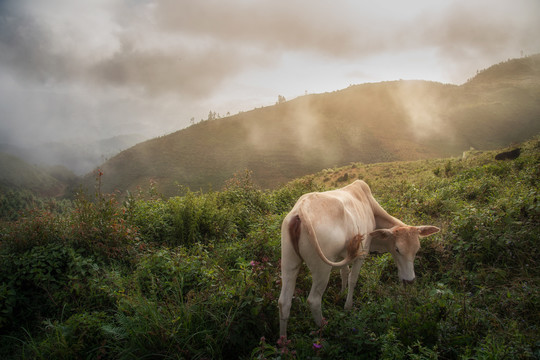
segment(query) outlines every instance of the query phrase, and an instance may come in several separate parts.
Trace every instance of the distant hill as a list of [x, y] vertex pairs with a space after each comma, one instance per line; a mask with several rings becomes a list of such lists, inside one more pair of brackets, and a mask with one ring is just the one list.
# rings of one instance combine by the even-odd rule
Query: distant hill
[[19, 158], [10, 154], [0, 152], [0, 191], [15, 190], [26, 190], [36, 195], [46, 197], [60, 197], [66, 195], [66, 190], [77, 182], [78, 179], [74, 173], [62, 166], [44, 167], [36, 165], [31, 165]]
[[129, 135], [122, 135], [96, 141], [90, 141], [83, 139], [76, 139], [66, 142], [53, 142], [41, 144], [28, 148], [21, 148], [12, 146], [8, 144], [0, 144], [0, 151], [14, 155], [29, 163], [45, 166], [64, 166], [78, 175], [83, 175], [91, 171], [97, 166], [118, 153], [144, 140], [144, 136], [137, 134], [131, 134]]
[[[272, 188], [291, 179], [327, 168], [357, 162], [369, 163], [446, 157], [459, 155], [472, 147], [486, 150], [502, 147], [528, 139], [540, 132], [540, 54], [498, 64], [480, 72], [468, 82], [460, 86], [423, 81], [396, 81], [356, 85], [337, 92], [303, 96], [290, 101], [216, 120], [205, 121], [169, 135], [144, 142], [124, 151], [105, 162], [101, 167], [103, 172], [102, 187], [104, 191], [135, 189], [139, 186], [146, 188], [151, 180], [155, 180], [159, 191], [168, 196], [177, 192], [176, 184], [187, 185], [193, 190], [213, 188], [218, 189], [236, 172], [248, 169], [253, 170], [253, 180], [263, 188]], [[87, 175], [84, 182], [89, 185], [95, 180], [93, 175]]]

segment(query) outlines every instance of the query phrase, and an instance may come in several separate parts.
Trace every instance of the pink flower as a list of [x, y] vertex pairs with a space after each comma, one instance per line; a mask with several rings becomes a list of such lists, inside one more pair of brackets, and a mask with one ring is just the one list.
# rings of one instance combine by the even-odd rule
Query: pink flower
[[322, 347], [322, 343], [321, 345], [319, 341], [315, 341], [317, 342], [313, 343], [313, 348], [317, 350], [321, 349]]

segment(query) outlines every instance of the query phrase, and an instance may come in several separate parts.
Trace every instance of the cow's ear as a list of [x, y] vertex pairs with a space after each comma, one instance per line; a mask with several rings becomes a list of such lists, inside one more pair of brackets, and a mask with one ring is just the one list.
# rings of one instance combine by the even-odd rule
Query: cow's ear
[[389, 252], [393, 246], [394, 242], [394, 234], [392, 230], [388, 229], [381, 229], [370, 232], [368, 236], [366, 243], [369, 246], [370, 252], [382, 253]]
[[392, 230], [388, 229], [379, 229], [370, 233], [369, 236], [375, 239], [385, 239], [389, 238], [393, 236], [393, 234]]
[[420, 236], [425, 237], [436, 233], [440, 231], [441, 230], [437, 227], [433, 226], [418, 226], [417, 228], [419, 231]]

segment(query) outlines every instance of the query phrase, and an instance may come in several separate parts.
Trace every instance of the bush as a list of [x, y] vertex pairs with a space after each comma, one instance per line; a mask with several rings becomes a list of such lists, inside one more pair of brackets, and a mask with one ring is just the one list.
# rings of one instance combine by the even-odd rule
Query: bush
[[53, 317], [65, 311], [75, 310], [71, 307], [76, 304], [75, 297], [81, 296], [81, 288], [87, 285], [80, 282], [95, 274], [99, 268], [91, 259], [85, 259], [71, 248], [52, 243], [44, 246], [37, 246], [21, 254], [3, 254], [0, 259], [0, 291], [1, 308], [0, 327], [13, 327], [18, 323], [33, 322], [46, 317]]
[[63, 244], [66, 240], [66, 231], [67, 225], [65, 220], [61, 217], [47, 210], [33, 210], [28, 212], [25, 216], [12, 223], [5, 223], [0, 234], [0, 249], [6, 253], [23, 253], [28, 251], [37, 246], [43, 246], [49, 244]]
[[234, 218], [235, 214], [230, 207], [224, 206], [221, 202], [216, 193], [202, 194], [198, 195], [189, 191], [185, 196], [171, 199], [168, 201], [169, 210], [171, 214], [173, 231], [172, 236], [174, 240], [173, 244], [192, 244], [198, 242], [206, 243], [210, 241], [230, 238], [236, 236], [238, 227], [238, 223]]
[[166, 249], [161, 249], [142, 256], [133, 275], [141, 294], [146, 297], [160, 301], [165, 301], [171, 298], [176, 301], [182, 301], [189, 291], [196, 290], [208, 286], [212, 279], [211, 274], [205, 273], [205, 264], [208, 268], [208, 262], [203, 260], [197, 256], [190, 256], [179, 251], [173, 251]]
[[74, 315], [68, 318], [64, 323], [56, 320], [50, 320], [45, 322], [45, 339], [38, 341], [30, 338], [23, 348], [23, 357], [47, 359], [69, 359], [80, 358], [82, 353], [87, 358], [105, 359], [108, 358], [113, 359], [114, 357], [108, 355], [108, 340], [102, 328], [111, 319], [103, 312], [97, 312], [87, 313], [83, 312]]
[[95, 255], [103, 261], [108, 262], [112, 260], [121, 260], [128, 263], [132, 260], [134, 251], [135, 244], [138, 239], [138, 229], [130, 225], [126, 220], [125, 213], [126, 209], [120, 206], [115, 194], [107, 195], [98, 195], [94, 201], [90, 201], [85, 194], [79, 193], [74, 203], [74, 209], [69, 218], [69, 228], [66, 235], [68, 242], [76, 248], [82, 250], [89, 255]]

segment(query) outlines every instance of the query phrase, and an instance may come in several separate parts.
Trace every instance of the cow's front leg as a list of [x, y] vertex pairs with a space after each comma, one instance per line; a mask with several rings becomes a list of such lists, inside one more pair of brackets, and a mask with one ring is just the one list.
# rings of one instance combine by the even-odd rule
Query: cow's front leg
[[329, 279], [330, 274], [332, 267], [328, 265], [321, 263], [319, 269], [312, 269], [312, 287], [309, 295], [307, 301], [310, 307], [316, 325], [320, 327], [322, 323], [322, 311], [321, 306], [322, 300], [322, 296], [327, 286]]
[[349, 273], [350, 270], [348, 265], [346, 265], [340, 268], [341, 280], [342, 280], [341, 293], [344, 293], [347, 288]]
[[348, 281], [348, 292], [347, 297], [344, 308], [346, 310], [352, 310], [354, 289], [356, 285], [358, 278], [360, 269], [364, 261], [363, 256], [355, 261], [353, 265], [349, 274]]

